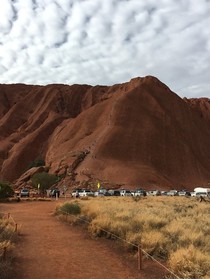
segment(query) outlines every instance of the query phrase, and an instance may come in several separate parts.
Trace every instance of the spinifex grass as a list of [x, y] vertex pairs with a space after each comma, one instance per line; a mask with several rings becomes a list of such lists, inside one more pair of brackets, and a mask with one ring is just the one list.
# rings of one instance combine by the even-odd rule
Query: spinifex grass
[[103, 198], [91, 198], [85, 201], [79, 200], [78, 202], [81, 208], [81, 215], [86, 216], [90, 221], [88, 229], [91, 234], [98, 237], [103, 236], [109, 238], [114, 238], [114, 236], [124, 239], [124, 243], [127, 247], [131, 242], [135, 246], [141, 243], [143, 249], [152, 256], [158, 259], [165, 260], [171, 270], [177, 273], [182, 278], [188, 279], [195, 278], [210, 278], [210, 220], [209, 216], [210, 210], [210, 202], [200, 203], [197, 199], [181, 197], [151, 197], [141, 198], [138, 202], [129, 197], [105, 197]]
[[11, 270], [12, 270], [11, 262], [11, 258], [8, 255], [8, 251], [13, 249], [14, 247], [15, 235], [16, 237], [14, 223], [9, 219], [3, 219], [3, 214], [0, 219], [0, 256], [1, 254], [0, 261], [0, 278], [9, 278]]

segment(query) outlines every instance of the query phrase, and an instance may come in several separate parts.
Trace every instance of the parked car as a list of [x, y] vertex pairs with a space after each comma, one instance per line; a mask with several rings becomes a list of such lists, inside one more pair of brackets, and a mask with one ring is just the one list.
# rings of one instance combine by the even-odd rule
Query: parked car
[[29, 193], [30, 195], [29, 190], [30, 189], [21, 189], [20, 192], [20, 197], [29, 197]]
[[78, 192], [79, 193], [79, 197], [94, 196], [94, 192], [90, 190], [84, 189]]
[[169, 190], [171, 191], [167, 192], [167, 196], [178, 196], [178, 191], [176, 190]]
[[147, 194], [145, 190], [143, 189], [137, 189], [136, 191], [135, 189], [134, 196], [146, 196]]
[[196, 192], [192, 191], [194, 192], [190, 192], [191, 196], [192, 197], [196, 197]]
[[80, 194], [79, 196], [80, 192], [84, 191], [81, 189], [76, 189], [72, 191], [71, 195], [72, 197], [76, 197], [76, 198], [80, 196]]
[[167, 193], [169, 192], [165, 191], [161, 191], [161, 195], [163, 196], [167, 196]]
[[182, 190], [184, 191], [179, 191], [178, 194], [180, 196], [191, 196], [191, 193], [188, 191]]
[[131, 196], [132, 194], [130, 190], [127, 190], [123, 189], [121, 190], [120, 191], [120, 196]]
[[108, 190], [108, 194], [109, 192], [111, 196], [120, 196], [120, 191], [121, 190], [112, 189]]
[[99, 189], [98, 191], [94, 192], [94, 196], [98, 197], [99, 196], [111, 196], [111, 194], [108, 190], [104, 189]]
[[161, 191], [159, 190], [151, 190], [147, 192], [147, 195], [152, 196], [160, 196], [161, 195]]
[[207, 192], [196, 192], [196, 197], [210, 197]]
[[58, 189], [52, 189], [49, 194], [51, 198], [52, 197], [59, 197], [60, 195], [60, 190]]
[[210, 197], [210, 188], [208, 188], [198, 187], [193, 190], [196, 192], [196, 196], [203, 196], [208, 197], [206, 196]]

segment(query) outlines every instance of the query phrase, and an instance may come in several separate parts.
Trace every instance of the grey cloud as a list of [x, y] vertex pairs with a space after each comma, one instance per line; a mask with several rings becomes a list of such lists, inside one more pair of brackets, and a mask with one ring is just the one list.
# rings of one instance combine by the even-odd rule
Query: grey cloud
[[[0, 65], [0, 74], [4, 73], [7, 69], [7, 68], [2, 65]], [[1, 61], [0, 60], [0, 62], [1, 62]]]
[[20, 0], [13, 1], [5, 0], [0, 3], [0, 83], [20, 82], [37, 84], [56, 83], [69, 83], [110, 84], [124, 82], [135, 76], [154, 75], [159, 78], [181, 96], [190, 96], [209, 95], [208, 88], [210, 84], [208, 75], [210, 68], [208, 61], [210, 61], [210, 32], [208, 27], [210, 23], [209, 13], [210, 9], [210, 2], [203, 0], [198, 1], [194, 0], [179, 1], [175, 0], [150, 0], [146, 1], [132, 0], [110, 0], [106, 1], [94, 0]]
[[15, 16], [15, 14], [12, 6], [10, 2], [9, 1], [3, 2], [1, 0], [0, 5], [0, 29], [2, 34], [6, 34], [9, 33], [9, 32], [12, 27], [12, 23]]

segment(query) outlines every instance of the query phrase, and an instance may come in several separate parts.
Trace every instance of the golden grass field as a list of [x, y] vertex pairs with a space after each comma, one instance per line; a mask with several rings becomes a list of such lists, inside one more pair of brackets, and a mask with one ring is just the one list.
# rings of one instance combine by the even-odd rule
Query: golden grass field
[[[206, 279], [210, 277], [210, 201], [200, 202], [198, 199], [190, 197], [148, 197], [137, 199], [129, 197], [107, 197], [89, 198], [74, 200], [68, 202], [80, 207], [81, 211], [77, 216], [84, 218], [89, 221], [88, 229], [91, 234], [96, 237], [116, 238], [115, 236], [124, 239], [123, 243], [128, 248], [136, 247], [141, 243], [143, 250], [154, 258], [158, 260], [164, 261], [167, 267], [178, 276], [183, 279]], [[57, 209], [68, 211], [66, 204], [61, 204]]]

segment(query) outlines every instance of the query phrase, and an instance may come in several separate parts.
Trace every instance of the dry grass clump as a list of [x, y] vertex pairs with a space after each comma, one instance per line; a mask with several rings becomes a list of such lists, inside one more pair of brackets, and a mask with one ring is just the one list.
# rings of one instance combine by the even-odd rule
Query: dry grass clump
[[10, 219], [3, 219], [3, 215], [1, 215], [0, 222], [0, 278], [4, 279], [5, 278], [12, 278], [8, 276], [10, 276], [10, 273], [12, 269], [11, 262], [11, 258], [7, 256], [8, 257], [4, 258], [4, 249], [6, 249], [8, 255], [8, 251], [13, 249], [14, 247], [15, 236], [14, 231], [14, 225]]
[[170, 255], [169, 260], [169, 265], [173, 272], [174, 272], [179, 276], [184, 279], [197, 279], [202, 278], [205, 276], [206, 278], [210, 278], [210, 255], [203, 254], [202, 252], [197, 249], [192, 245], [191, 245], [187, 248], [180, 248]]
[[0, 243], [5, 241], [9, 241], [7, 240], [13, 241], [15, 238], [14, 229], [15, 231], [14, 224], [10, 219], [0, 219]]
[[[98, 218], [93, 219], [90, 223], [88, 227], [88, 231], [95, 237], [100, 237], [105, 236], [103, 237], [111, 238], [112, 232], [110, 230], [111, 222], [109, 217], [108, 219], [105, 215], [103, 218], [104, 219], [98, 220]], [[99, 224], [100, 222], [100, 226]]]
[[168, 262], [168, 266], [182, 278], [204, 278], [210, 273], [210, 266], [208, 262], [210, 255], [210, 221], [209, 217], [210, 207], [210, 203], [199, 203], [196, 199], [177, 197], [163, 197], [148, 197], [135, 200], [130, 197], [104, 197], [103, 199], [97, 198], [89, 199], [84, 201], [80, 199], [79, 202], [82, 216], [86, 216], [86, 220], [89, 220], [88, 230], [95, 237], [103, 237], [115, 239], [122, 239], [126, 247], [130, 246], [135, 248], [141, 243], [143, 250], [151, 256]]
[[163, 237], [163, 233], [155, 230], [150, 230], [152, 231], [145, 231], [142, 235], [142, 239], [141, 244], [142, 242], [142, 247], [148, 254], [153, 256], [154, 257], [165, 259], [168, 255], [168, 251], [167, 246], [168, 239]]

